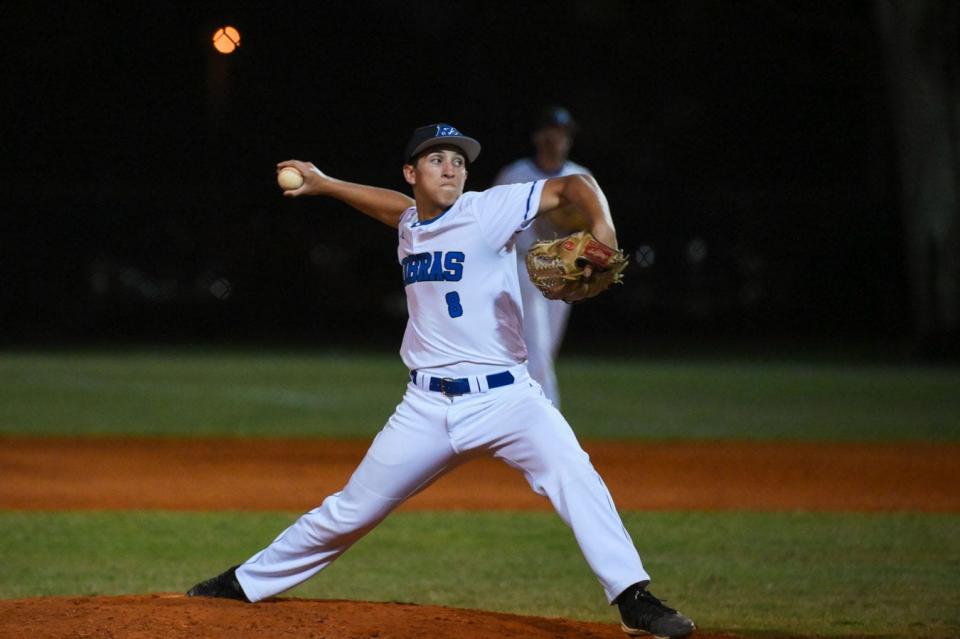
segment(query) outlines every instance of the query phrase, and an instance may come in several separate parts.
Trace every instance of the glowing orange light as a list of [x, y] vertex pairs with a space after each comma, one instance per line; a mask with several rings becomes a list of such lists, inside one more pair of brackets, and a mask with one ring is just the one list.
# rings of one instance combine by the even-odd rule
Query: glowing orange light
[[212, 37], [213, 46], [219, 52], [223, 54], [231, 54], [236, 48], [240, 46], [240, 33], [233, 26], [227, 26], [217, 30]]

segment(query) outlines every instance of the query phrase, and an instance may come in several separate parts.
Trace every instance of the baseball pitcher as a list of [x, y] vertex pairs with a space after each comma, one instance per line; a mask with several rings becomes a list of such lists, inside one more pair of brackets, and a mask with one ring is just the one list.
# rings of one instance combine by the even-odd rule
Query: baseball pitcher
[[610, 603], [618, 605], [625, 633], [683, 638], [695, 629], [692, 621], [653, 596], [647, 589], [650, 579], [603, 482], [565, 420], [527, 370], [515, 243], [518, 237], [541, 214], [571, 204], [584, 213], [590, 234], [545, 254], [536, 268], [544, 293], [560, 298], [593, 296], [617, 278], [623, 263], [607, 201], [593, 177], [576, 175], [494, 187], [482, 192], [464, 192], [468, 166], [478, 158], [480, 143], [442, 122], [415, 129], [404, 152], [403, 176], [412, 189], [414, 199], [397, 192], [333, 179], [310, 163], [293, 160], [279, 163], [278, 170], [293, 166], [305, 177], [302, 186], [284, 192], [289, 197], [320, 195], [336, 198], [397, 230], [399, 275], [406, 293], [409, 318], [399, 354], [410, 372], [405, 395], [344, 487], [295, 522], [266, 547], [243, 563], [189, 589], [189, 596], [225, 597], [253, 602], [284, 592], [323, 570], [404, 501], [477, 453], [493, 456], [523, 473], [533, 491], [548, 498], [561, 518], [567, 523]]

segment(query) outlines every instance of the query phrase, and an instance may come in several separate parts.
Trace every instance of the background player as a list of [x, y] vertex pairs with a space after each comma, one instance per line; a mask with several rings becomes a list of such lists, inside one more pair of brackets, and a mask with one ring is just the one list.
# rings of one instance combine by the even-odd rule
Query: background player
[[[559, 300], [548, 300], [525, 276], [524, 259], [531, 244], [538, 239], [553, 239], [567, 234], [571, 229], [560, 225], [555, 218], [547, 215], [540, 215], [517, 239], [516, 250], [520, 273], [520, 287], [524, 316], [524, 337], [528, 352], [527, 365], [531, 376], [540, 383], [546, 395], [556, 406], [560, 407], [560, 396], [554, 368], [554, 362], [563, 339], [571, 305]], [[568, 159], [577, 125], [568, 110], [558, 106], [545, 107], [538, 116], [531, 137], [535, 150], [534, 156], [516, 160], [502, 169], [494, 180], [495, 185], [530, 182], [543, 179], [576, 174], [591, 175], [587, 168]]]
[[415, 200], [393, 191], [344, 182], [326, 176], [310, 163], [287, 161], [277, 167], [295, 166], [305, 177], [304, 184], [286, 195], [326, 195], [340, 200], [398, 230], [398, 256], [410, 313], [400, 353], [411, 374], [404, 397], [343, 489], [306, 514], [248, 561], [192, 588], [188, 595], [225, 597], [254, 602], [290, 589], [325, 568], [407, 499], [461, 463], [480, 454], [496, 457], [522, 472], [534, 491], [549, 498], [561, 518], [571, 527], [583, 555], [603, 586], [608, 602], [618, 604], [626, 633], [684, 637], [695, 628], [690, 620], [663, 604], [645, 589], [650, 579], [603, 483], [567, 423], [526, 370], [514, 243], [517, 235], [540, 213], [571, 204], [584, 211], [596, 239], [616, 247], [616, 236], [605, 197], [592, 177], [571, 176], [464, 193], [468, 165], [480, 153], [480, 144], [445, 123], [418, 128], [407, 145], [402, 175], [412, 188]]

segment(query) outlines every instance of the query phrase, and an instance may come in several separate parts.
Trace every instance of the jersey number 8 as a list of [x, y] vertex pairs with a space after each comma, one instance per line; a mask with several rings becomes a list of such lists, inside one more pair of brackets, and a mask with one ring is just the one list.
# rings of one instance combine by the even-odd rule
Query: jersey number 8
[[459, 294], [456, 292], [449, 292], [444, 296], [448, 306], [448, 312], [451, 318], [456, 318], [463, 315], [463, 307], [461, 306]]

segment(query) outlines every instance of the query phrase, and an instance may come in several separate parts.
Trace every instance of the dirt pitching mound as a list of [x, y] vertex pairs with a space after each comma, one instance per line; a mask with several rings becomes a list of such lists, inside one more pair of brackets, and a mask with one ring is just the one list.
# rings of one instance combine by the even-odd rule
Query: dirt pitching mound
[[[306, 600], [281, 598], [252, 605], [228, 600], [188, 598], [182, 595], [159, 594], [144, 596], [98, 597], [54, 597], [0, 601], [0, 638], [60, 639], [85, 637], [139, 639], [162, 637], [166, 639], [194, 638], [217, 639], [311, 638], [322, 639], [420, 639], [501, 639], [507, 637], [519, 639], [616, 639], [626, 637], [615, 623], [584, 622], [412, 604]], [[728, 639], [732, 636], [699, 632], [698, 639]]]

